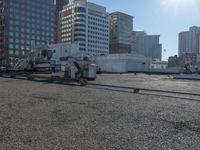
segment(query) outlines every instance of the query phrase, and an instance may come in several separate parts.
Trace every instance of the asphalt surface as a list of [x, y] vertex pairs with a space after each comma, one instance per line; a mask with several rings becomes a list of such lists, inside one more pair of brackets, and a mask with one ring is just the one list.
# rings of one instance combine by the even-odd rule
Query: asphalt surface
[[[195, 97], [196, 101], [191, 98], [181, 98], [169, 97], [147, 93], [135, 94], [129, 91], [112, 90], [91, 86], [84, 87], [32, 81], [13, 79], [0, 78], [0, 149], [5, 150], [86, 150], [200, 150], [200, 98]], [[108, 74], [106, 75], [98, 75], [97, 81], [93, 81], [93, 83], [129, 86], [135, 86], [145, 88], [149, 88], [178, 91], [192, 92], [199, 93], [200, 89], [200, 81], [173, 80], [170, 76], [149, 76], [140, 74], [136, 75], [132, 74], [124, 74], [114, 75]]]

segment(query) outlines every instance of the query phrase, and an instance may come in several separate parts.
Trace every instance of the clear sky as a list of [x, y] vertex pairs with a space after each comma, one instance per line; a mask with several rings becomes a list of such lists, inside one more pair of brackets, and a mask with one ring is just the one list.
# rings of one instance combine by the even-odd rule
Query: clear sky
[[143, 29], [149, 34], [157, 34], [161, 35], [160, 41], [163, 45], [163, 49], [166, 49], [165, 60], [170, 56], [178, 53], [178, 32], [189, 30], [189, 26], [200, 26], [200, 0], [88, 0], [88, 1], [105, 6], [108, 12], [120, 11], [128, 14], [134, 16], [134, 30], [139, 29]]

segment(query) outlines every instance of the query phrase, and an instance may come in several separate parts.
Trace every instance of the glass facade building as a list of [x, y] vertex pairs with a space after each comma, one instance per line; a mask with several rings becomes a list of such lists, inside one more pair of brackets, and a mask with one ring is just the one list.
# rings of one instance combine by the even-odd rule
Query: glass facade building
[[18, 60], [15, 58], [20, 58], [24, 56], [27, 52], [31, 50], [31, 45], [41, 45], [47, 43], [54, 43], [54, 34], [55, 24], [54, 26], [55, 18], [55, 9], [54, 0], [2, 0], [2, 16], [1, 21], [2, 19], [1, 27], [4, 30], [1, 36], [1, 47], [3, 62], [3, 64], [13, 63]]

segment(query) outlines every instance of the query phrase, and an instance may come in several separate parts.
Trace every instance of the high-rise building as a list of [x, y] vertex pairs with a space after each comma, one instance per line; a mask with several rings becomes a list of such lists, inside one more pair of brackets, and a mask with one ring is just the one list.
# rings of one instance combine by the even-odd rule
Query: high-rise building
[[110, 41], [110, 45], [109, 47], [111, 55], [113, 53], [131, 53], [132, 49], [131, 44], [131, 40], [133, 28], [133, 16], [128, 15], [120, 12], [113, 12], [115, 13], [111, 13], [109, 17], [109, 23], [110, 31], [109, 29], [110, 34], [109, 43]]
[[0, 40], [1, 62], [5, 65], [12, 63], [16, 63], [17, 59], [22, 57], [31, 49], [31, 45], [39, 45], [47, 43], [52, 43], [54, 39], [54, 31], [55, 9], [54, 0], [0, 0], [1, 14], [2, 12], [1, 19], [0, 29], [1, 28]]
[[3, 11], [4, 6], [2, 5], [4, 5], [3, 0], [0, 0], [0, 67], [2, 65], [3, 59], [3, 54], [5, 38], [4, 39], [5, 34], [4, 31], [5, 33], [4, 27], [5, 29], [5, 25], [3, 25], [4, 20], [3, 22], [3, 17], [4, 9]]
[[63, 8], [63, 6], [68, 4], [69, 2], [69, 0], [55, 0], [56, 9], [55, 12], [55, 36], [54, 41], [56, 44], [59, 40], [58, 38], [59, 32], [59, 13]]
[[179, 56], [181, 56], [181, 55], [189, 53], [198, 54], [200, 53], [200, 27], [192, 26], [194, 27], [190, 27], [189, 31], [187, 31], [179, 33], [179, 49], [178, 47], [179, 52]]
[[158, 35], [149, 35], [147, 34], [143, 31], [132, 31], [136, 33], [132, 34], [135, 35], [134, 40], [135, 40], [134, 45], [134, 51], [136, 54], [140, 54], [152, 59], [153, 60], [161, 60], [162, 50], [162, 46], [159, 42], [159, 40], [160, 36]]
[[80, 52], [81, 51], [94, 55], [103, 55], [108, 54], [109, 48], [109, 31], [108, 14], [105, 7], [88, 2], [85, 0], [74, 0], [73, 2], [65, 6], [64, 7], [62, 11], [60, 13], [60, 25], [59, 38], [59, 42], [68, 42], [75, 43], [73, 42], [79, 43], [80, 48]]
[[132, 31], [131, 44], [131, 53], [136, 54], [136, 50], [135, 52], [136, 48], [135, 50], [136, 42], [136, 32]]

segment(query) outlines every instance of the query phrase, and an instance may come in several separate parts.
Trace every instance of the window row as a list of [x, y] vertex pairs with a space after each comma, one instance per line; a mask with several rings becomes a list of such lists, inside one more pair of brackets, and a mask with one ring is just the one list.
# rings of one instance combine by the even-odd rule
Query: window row
[[102, 49], [108, 50], [108, 47], [102, 46], [92, 45], [88, 45], [89, 48], [93, 48]]
[[107, 38], [105, 38], [97, 36], [88, 35], [88, 38], [101, 40], [105, 41], [109, 41], [109, 39]]
[[[33, 34], [43, 36], [49, 36], [53, 37], [54, 35], [54, 33], [51, 33], [37, 30], [36, 32], [36, 30], [24, 29], [20, 28], [22, 29], [20, 30], [16, 28], [15, 31], [19, 32], [23, 32], [19, 34], [27, 33], [26, 34], [28, 33], [29, 35], [30, 33]], [[14, 34], [13, 30], [10, 30], [10, 33], [11, 35]]]
[[93, 31], [89, 31], [87, 32], [95, 35], [97, 35], [109, 37], [109, 34], [107, 33], [102, 33]]
[[101, 24], [96, 22], [88, 21], [88, 24], [99, 26], [105, 28], [109, 28], [108, 24]]
[[[12, 18], [10, 19], [14, 18], [18, 20], [23, 20], [24, 21], [25, 20], [30, 21], [30, 20], [33, 22], [37, 22], [37, 20], [53, 21], [54, 21], [54, 16], [51, 16], [38, 14], [31, 13], [33, 14], [27, 15], [28, 14], [24, 15], [11, 13], [9, 14], [9, 18]], [[29, 14], [28, 11], [27, 13]], [[31, 19], [30, 18], [31, 16]]]
[[92, 26], [88, 26], [89, 29], [97, 30], [98, 31], [107, 32], [108, 33], [109, 32], [108, 29], [100, 28]]
[[12, 32], [9, 32], [9, 37], [19, 37], [26, 38], [24, 37], [29, 38], [31, 37], [35, 39], [36, 38], [53, 38], [53, 34], [52, 36], [48, 35], [50, 36], [40, 35], [42, 34], [38, 35], [33, 35], [21, 33], [17, 33], [16, 31], [16, 33]]
[[102, 54], [108, 54], [107, 50], [103, 51], [91, 49], [88, 49], [89, 52], [97, 53]]
[[102, 19], [97, 18], [88, 16], [88, 19], [93, 20], [99, 22], [100, 22], [108, 24], [108, 20]]
[[49, 32], [54, 32], [54, 28], [50, 26], [43, 26], [36, 24], [38, 25], [34, 24], [26, 23], [27, 24], [22, 23], [19, 25], [9, 25], [9, 29], [12, 30], [16, 29], [14, 28], [18, 29], [29, 28], [33, 30], [37, 29], [38, 30], [45, 30]]
[[17, 50], [21, 49], [21, 50], [25, 49], [30, 50], [30, 46], [21, 45], [17, 44], [14, 44], [10, 43], [9, 45], [9, 49], [19, 49]]
[[[54, 22], [52, 21], [38, 20], [35, 21], [35, 22], [29, 18], [26, 18], [26, 22], [25, 20], [17, 20], [13, 19], [11, 20], [10, 18], [9, 23], [11, 24], [20, 25], [24, 25], [29, 23], [30, 24], [40, 24], [42, 27], [42, 25], [49, 26], [54, 26]], [[31, 22], [32, 21], [34, 22]]]
[[93, 40], [88, 40], [89, 43], [92, 43], [100, 45], [108, 45], [108, 43], [104, 42], [97, 41]]

